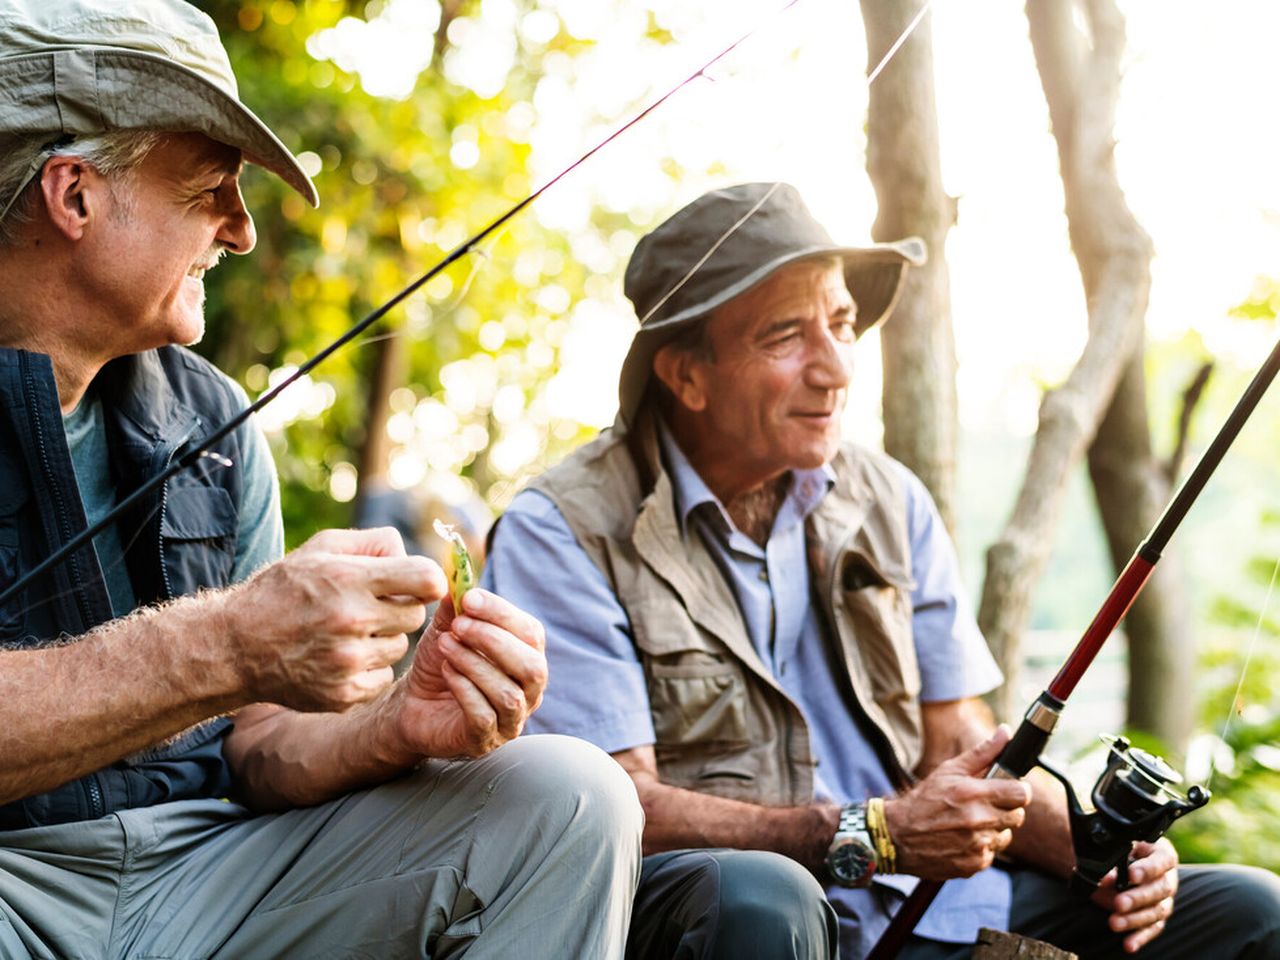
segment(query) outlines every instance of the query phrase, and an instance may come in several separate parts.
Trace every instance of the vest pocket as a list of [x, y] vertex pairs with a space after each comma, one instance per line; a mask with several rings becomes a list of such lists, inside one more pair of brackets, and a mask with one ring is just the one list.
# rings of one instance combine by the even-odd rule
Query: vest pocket
[[[18, 579], [19, 571], [19, 548], [16, 530], [0, 526], [0, 590], [8, 589]], [[24, 606], [22, 593], [8, 602], [4, 608], [0, 608], [0, 644], [14, 639], [21, 631], [23, 620], [22, 611]]]
[[747, 743], [746, 694], [742, 681], [732, 669], [720, 664], [677, 666], [650, 664], [650, 690], [651, 710], [658, 742], [665, 745], [717, 744], [742, 746]]
[[220, 487], [178, 486], [169, 488], [166, 498], [166, 507], [162, 521], [163, 561], [171, 583], [178, 592], [187, 592], [199, 586], [211, 587], [224, 585], [229, 581], [234, 564], [237, 529], [237, 519], [235, 507], [228, 492]]
[[841, 600], [852, 627], [859, 654], [867, 672], [874, 698], [882, 703], [916, 698], [920, 689], [920, 678], [911, 625], [911, 604], [908, 585], [884, 573], [866, 557], [854, 553], [848, 559], [841, 573]]

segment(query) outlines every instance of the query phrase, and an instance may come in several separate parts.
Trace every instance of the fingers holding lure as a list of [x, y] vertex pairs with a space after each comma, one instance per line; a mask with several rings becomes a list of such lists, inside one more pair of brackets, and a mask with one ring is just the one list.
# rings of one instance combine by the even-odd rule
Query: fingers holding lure
[[474, 568], [465, 541], [452, 524], [445, 523], [438, 519], [433, 519], [433, 528], [436, 534], [447, 543], [450, 549], [448, 554], [446, 568], [455, 615], [462, 614], [462, 598], [475, 584]]

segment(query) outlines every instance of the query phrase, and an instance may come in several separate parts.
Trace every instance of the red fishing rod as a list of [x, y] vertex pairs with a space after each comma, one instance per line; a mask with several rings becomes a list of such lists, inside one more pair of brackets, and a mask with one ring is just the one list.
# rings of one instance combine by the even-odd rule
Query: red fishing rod
[[[1084, 812], [1066, 778], [1043, 762], [1041, 755], [1073, 690], [1146, 584], [1165, 547], [1280, 369], [1280, 345], [1278, 341], [1191, 473], [1186, 478], [1157, 523], [1123, 569], [1086, 631], [1052, 681], [1030, 706], [1015, 733], [987, 776], [1020, 779], [1039, 765], [1060, 780], [1067, 789], [1077, 866], [1071, 884], [1084, 892], [1091, 891], [1111, 868], [1119, 870], [1121, 883], [1127, 883], [1127, 856], [1134, 840], [1156, 840], [1176, 818], [1205, 804], [1210, 796], [1202, 787], [1191, 787], [1184, 797], [1172, 787], [1180, 778], [1159, 758], [1133, 748], [1122, 738], [1109, 738], [1111, 753], [1108, 766], [1093, 791], [1094, 811]], [[942, 881], [921, 880], [865, 960], [891, 960], [897, 956], [943, 885]]]

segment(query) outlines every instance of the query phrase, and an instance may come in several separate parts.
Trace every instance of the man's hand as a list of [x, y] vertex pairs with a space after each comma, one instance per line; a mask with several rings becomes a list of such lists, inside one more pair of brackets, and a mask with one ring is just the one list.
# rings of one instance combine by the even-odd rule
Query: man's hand
[[969, 876], [991, 865], [996, 855], [1011, 843], [1011, 831], [1023, 824], [1031, 797], [1031, 787], [1020, 781], [985, 778], [986, 773], [1011, 736], [1007, 728], [1002, 725], [986, 740], [935, 767], [929, 775], [900, 796], [886, 800], [885, 810], [889, 831], [895, 845], [899, 870], [927, 879], [938, 880]]
[[1115, 890], [1116, 874], [1114, 870], [1106, 876], [1093, 896], [1094, 902], [1111, 912], [1109, 923], [1112, 930], [1125, 933], [1124, 948], [1128, 953], [1136, 952], [1160, 934], [1173, 910], [1173, 899], [1178, 887], [1177, 867], [1179, 860], [1176, 850], [1167, 839], [1162, 838], [1153, 844], [1142, 842], [1136, 844], [1134, 850], [1136, 858], [1129, 866], [1130, 888], [1122, 892]]
[[544, 631], [539, 621], [492, 593], [475, 588], [464, 595], [462, 615], [454, 616], [451, 599], [444, 599], [418, 645], [412, 669], [394, 691], [389, 707], [395, 712], [394, 734], [405, 750], [427, 757], [481, 756], [519, 735], [527, 718], [539, 706], [547, 679]]
[[392, 666], [407, 650], [406, 632], [417, 628], [425, 618], [425, 604], [441, 597], [447, 582], [438, 565], [424, 558], [406, 556], [400, 536], [391, 528], [371, 530], [331, 530], [320, 532], [301, 547], [223, 596], [220, 615], [234, 649], [235, 665], [250, 700], [275, 703], [303, 711], [341, 711], [372, 698], [393, 682]]

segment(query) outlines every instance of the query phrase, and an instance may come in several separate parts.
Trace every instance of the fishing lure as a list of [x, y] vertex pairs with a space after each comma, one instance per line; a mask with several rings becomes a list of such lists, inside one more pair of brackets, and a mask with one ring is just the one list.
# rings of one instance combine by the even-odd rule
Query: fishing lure
[[461, 535], [455, 530], [454, 526], [435, 519], [433, 525], [434, 532], [450, 546], [447, 570], [455, 615], [462, 613], [462, 599], [465, 593], [474, 586], [475, 581], [473, 565], [466, 545]]

